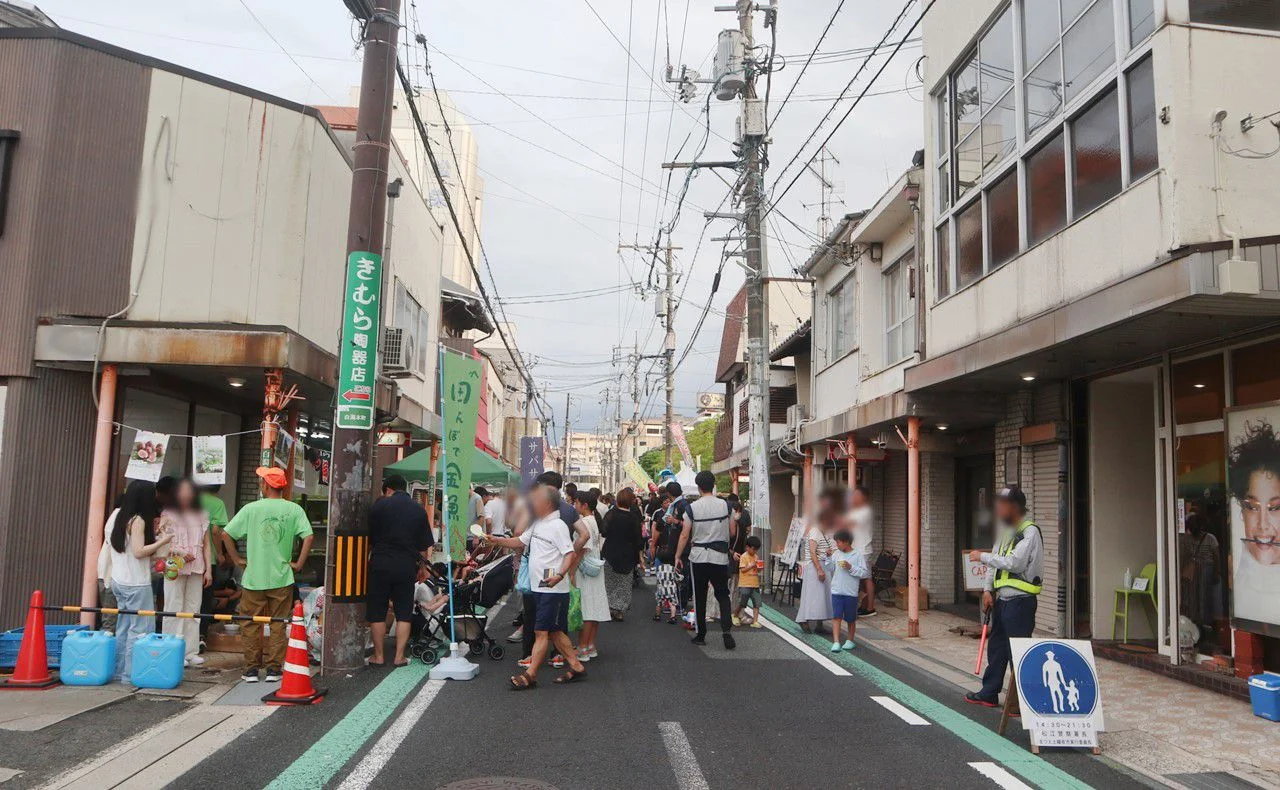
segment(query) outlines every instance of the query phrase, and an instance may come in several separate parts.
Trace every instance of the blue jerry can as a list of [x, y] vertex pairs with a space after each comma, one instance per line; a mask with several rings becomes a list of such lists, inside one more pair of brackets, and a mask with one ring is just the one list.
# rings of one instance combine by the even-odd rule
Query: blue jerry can
[[181, 683], [183, 675], [185, 648], [185, 640], [179, 636], [153, 633], [138, 638], [134, 643], [132, 653], [131, 683], [140, 688], [173, 689]]
[[116, 654], [116, 642], [113, 634], [102, 631], [72, 631], [63, 639], [60, 673], [60, 681], [67, 685], [94, 686], [103, 685], [110, 681], [114, 673]]

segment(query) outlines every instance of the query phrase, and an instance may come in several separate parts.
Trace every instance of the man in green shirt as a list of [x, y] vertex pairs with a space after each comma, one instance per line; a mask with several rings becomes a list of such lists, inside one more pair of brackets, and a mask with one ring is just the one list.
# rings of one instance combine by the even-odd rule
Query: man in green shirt
[[[312, 545], [312, 531], [304, 510], [298, 505], [284, 498], [288, 480], [284, 470], [272, 467], [260, 467], [255, 471], [261, 480], [260, 489], [263, 498], [244, 506], [223, 530], [223, 547], [232, 562], [244, 569], [241, 581], [242, 595], [238, 611], [241, 615], [285, 618], [289, 616], [293, 597], [294, 572], [301, 570]], [[242, 679], [248, 682], [258, 682], [260, 669], [266, 667], [265, 682], [280, 681], [287, 643], [287, 625], [273, 622], [264, 660], [262, 640], [262, 624], [247, 622], [241, 626], [241, 641], [247, 666]], [[246, 544], [246, 558], [240, 558], [234, 542], [243, 539]], [[303, 540], [297, 561], [292, 561], [295, 537]]]
[[222, 531], [229, 521], [226, 505], [218, 495], [221, 485], [210, 485], [202, 487], [199, 500], [201, 506], [208, 518], [211, 534], [211, 543], [213, 554], [213, 562], [217, 564]]

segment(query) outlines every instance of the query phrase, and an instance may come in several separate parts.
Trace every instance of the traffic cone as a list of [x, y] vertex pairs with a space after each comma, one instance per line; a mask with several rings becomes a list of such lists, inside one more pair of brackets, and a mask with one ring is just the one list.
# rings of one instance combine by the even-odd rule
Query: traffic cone
[[43, 593], [37, 590], [32, 593], [15, 670], [11, 678], [0, 680], [0, 690], [40, 690], [47, 689], [59, 684], [57, 678], [49, 671], [45, 637], [43, 601]]
[[288, 642], [283, 669], [282, 683], [279, 690], [263, 697], [262, 702], [271, 705], [303, 705], [316, 704], [323, 699], [327, 689], [317, 689], [312, 685], [302, 605], [298, 603], [294, 608], [292, 621], [289, 627]]

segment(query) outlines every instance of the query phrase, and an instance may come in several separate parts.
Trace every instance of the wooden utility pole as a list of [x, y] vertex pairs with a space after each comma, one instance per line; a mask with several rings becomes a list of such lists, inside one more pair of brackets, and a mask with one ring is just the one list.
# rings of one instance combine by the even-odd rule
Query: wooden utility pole
[[[386, 227], [388, 172], [396, 64], [396, 53], [400, 0], [369, 0], [372, 10], [363, 27], [363, 65], [353, 158], [347, 252], [376, 254], [380, 267]], [[323, 633], [322, 672], [352, 671], [363, 666], [366, 636], [362, 605], [355, 595], [333, 596], [338, 569], [335, 564], [340, 553], [353, 562], [366, 562], [353, 551], [338, 552], [339, 544], [367, 534], [367, 512], [372, 500], [374, 436], [373, 424], [366, 428], [340, 427], [340, 413], [334, 420], [328, 533], [326, 543], [326, 588], [331, 594], [326, 603]], [[381, 292], [375, 304], [364, 306], [362, 316], [371, 314], [376, 327], [382, 326]], [[370, 407], [376, 401], [377, 363], [365, 374], [372, 385], [367, 396]], [[354, 341], [343, 332], [339, 355], [344, 358]]]

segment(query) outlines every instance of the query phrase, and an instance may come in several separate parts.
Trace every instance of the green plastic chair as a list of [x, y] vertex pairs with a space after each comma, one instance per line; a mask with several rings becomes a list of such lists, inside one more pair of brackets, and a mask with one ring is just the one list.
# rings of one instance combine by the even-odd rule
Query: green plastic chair
[[[1157, 567], [1155, 563], [1147, 563], [1136, 578], [1148, 580], [1146, 590], [1119, 587], [1115, 589], [1113, 603], [1113, 623], [1112, 640], [1116, 640], [1117, 621], [1124, 620], [1123, 643], [1128, 643], [1130, 599], [1133, 597], [1149, 599], [1151, 607], [1149, 612], [1143, 607], [1153, 635], [1159, 634], [1155, 622], [1155, 616], [1158, 611], [1157, 604], [1157, 587], [1156, 583]], [[1123, 599], [1123, 607], [1120, 606]]]

